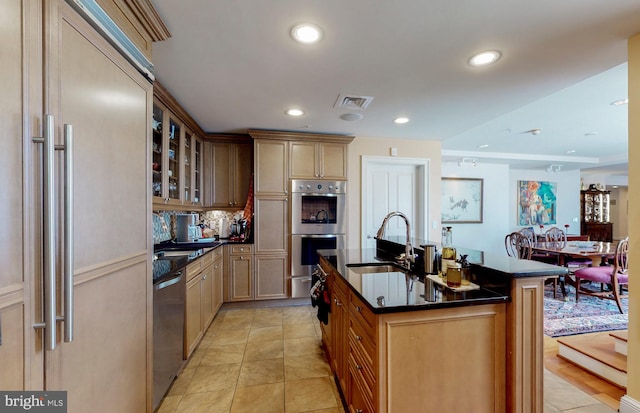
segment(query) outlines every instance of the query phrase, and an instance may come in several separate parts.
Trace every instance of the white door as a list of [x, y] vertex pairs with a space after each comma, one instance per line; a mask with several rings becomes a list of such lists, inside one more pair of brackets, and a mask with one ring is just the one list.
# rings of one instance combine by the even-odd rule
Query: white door
[[[362, 174], [364, 182], [362, 186], [362, 235], [361, 240], [362, 248], [375, 248], [375, 236], [384, 218], [389, 212], [398, 211], [406, 215], [410, 223], [411, 238], [425, 238], [428, 209], [428, 159], [372, 157], [364, 156], [362, 162]], [[386, 236], [406, 236], [406, 228], [403, 220], [395, 216], [389, 222], [385, 232]]]

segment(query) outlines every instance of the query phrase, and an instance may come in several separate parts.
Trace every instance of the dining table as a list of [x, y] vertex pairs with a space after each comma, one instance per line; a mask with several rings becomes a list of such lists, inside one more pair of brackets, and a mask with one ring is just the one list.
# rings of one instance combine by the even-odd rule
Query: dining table
[[[617, 242], [589, 241], [563, 241], [557, 242], [539, 241], [532, 244], [532, 252], [536, 254], [542, 254], [556, 258], [556, 265], [561, 266], [568, 266], [568, 264], [580, 260], [591, 259], [594, 265], [609, 265], [609, 260], [615, 257], [617, 245]], [[567, 296], [565, 287], [565, 283], [568, 282], [573, 285], [573, 280], [569, 277], [562, 277], [560, 284], [563, 296]], [[595, 262], [599, 258], [599, 263]]]

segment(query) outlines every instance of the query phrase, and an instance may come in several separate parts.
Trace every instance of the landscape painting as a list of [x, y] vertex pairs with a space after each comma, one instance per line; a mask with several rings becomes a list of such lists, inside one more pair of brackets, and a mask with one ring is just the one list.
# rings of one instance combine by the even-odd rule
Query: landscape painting
[[556, 224], [557, 196], [557, 183], [553, 182], [537, 181], [518, 181], [518, 225], [539, 225]]
[[483, 179], [467, 178], [442, 178], [441, 190], [441, 223], [483, 223]]

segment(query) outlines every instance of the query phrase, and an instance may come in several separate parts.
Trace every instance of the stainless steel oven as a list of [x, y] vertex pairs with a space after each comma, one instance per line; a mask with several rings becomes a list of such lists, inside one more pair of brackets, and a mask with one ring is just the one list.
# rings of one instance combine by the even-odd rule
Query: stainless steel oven
[[292, 265], [291, 272], [292, 276], [291, 287], [291, 295], [293, 298], [309, 296], [309, 290], [311, 287], [311, 276], [319, 260], [316, 250], [327, 249], [343, 249], [345, 246], [345, 234], [293, 234], [291, 237], [291, 261]]
[[291, 213], [292, 221], [291, 234], [346, 234], [346, 181], [291, 180]]
[[311, 276], [318, 262], [317, 249], [345, 249], [346, 219], [346, 181], [308, 180], [291, 180], [291, 189], [291, 296], [295, 298], [309, 296]]

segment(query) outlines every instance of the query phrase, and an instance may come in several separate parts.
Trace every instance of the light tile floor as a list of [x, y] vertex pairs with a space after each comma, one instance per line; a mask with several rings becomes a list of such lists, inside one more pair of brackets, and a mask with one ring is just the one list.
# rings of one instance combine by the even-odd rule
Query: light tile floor
[[[184, 369], [174, 383], [160, 406], [158, 413], [272, 413], [340, 413], [344, 412], [339, 394], [321, 346], [321, 333], [315, 307], [307, 305], [280, 307], [243, 309], [221, 309]], [[545, 371], [545, 390], [544, 412], [599, 413], [616, 412], [552, 373]]]

